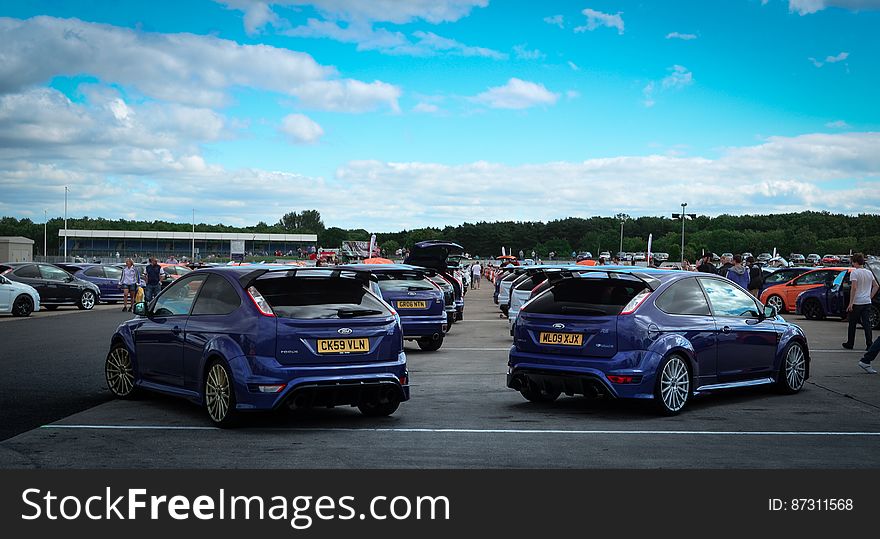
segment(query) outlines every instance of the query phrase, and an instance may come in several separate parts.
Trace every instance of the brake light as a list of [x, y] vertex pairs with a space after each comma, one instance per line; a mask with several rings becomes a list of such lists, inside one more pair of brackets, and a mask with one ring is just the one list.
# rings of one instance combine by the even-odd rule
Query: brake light
[[631, 299], [623, 309], [620, 314], [625, 315], [632, 314], [644, 301], [651, 293], [649, 289], [644, 289]]
[[545, 279], [531, 290], [530, 295], [534, 294], [538, 289], [546, 283], [547, 283], [547, 279]]
[[249, 286], [247, 290], [249, 296], [260, 312], [263, 316], [275, 317], [275, 315], [267, 301], [255, 287]]

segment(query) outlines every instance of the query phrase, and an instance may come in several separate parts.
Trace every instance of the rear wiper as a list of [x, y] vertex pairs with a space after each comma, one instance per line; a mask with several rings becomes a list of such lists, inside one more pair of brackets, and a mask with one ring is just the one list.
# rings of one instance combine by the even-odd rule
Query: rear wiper
[[369, 316], [373, 315], [382, 314], [382, 311], [373, 309], [339, 309], [336, 314], [341, 318], [346, 318], [364, 316]]

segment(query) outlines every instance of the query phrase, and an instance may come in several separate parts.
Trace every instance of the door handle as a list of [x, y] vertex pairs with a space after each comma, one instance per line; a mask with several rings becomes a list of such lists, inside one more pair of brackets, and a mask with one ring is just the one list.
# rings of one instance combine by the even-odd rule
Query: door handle
[[172, 330], [172, 333], [175, 335], [179, 335], [181, 332], [181, 330], [179, 326], [174, 326]]
[[724, 326], [721, 328], [721, 332], [727, 334], [729, 334], [731, 330], [732, 329], [728, 326]]

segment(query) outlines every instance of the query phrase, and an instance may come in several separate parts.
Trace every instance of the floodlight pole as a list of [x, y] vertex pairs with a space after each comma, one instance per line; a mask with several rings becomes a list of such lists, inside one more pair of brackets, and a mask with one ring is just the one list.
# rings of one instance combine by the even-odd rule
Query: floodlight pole
[[681, 239], [681, 263], [684, 264], [685, 256], [684, 247], [685, 249], [685, 224], [686, 218], [685, 209], [688, 203], [681, 203], [682, 208], [681, 217], [682, 222]]
[[69, 187], [65, 185], [64, 217], [64, 262], [67, 262], [67, 239], [68, 241], [67, 232], [68, 228], [67, 217], [67, 209], [68, 193]]
[[190, 262], [194, 262], [195, 260], [195, 236], [194, 213], [194, 207], [192, 210], [192, 246]]
[[47, 257], [47, 209], [44, 209], [44, 245], [43, 254], [44, 258]]

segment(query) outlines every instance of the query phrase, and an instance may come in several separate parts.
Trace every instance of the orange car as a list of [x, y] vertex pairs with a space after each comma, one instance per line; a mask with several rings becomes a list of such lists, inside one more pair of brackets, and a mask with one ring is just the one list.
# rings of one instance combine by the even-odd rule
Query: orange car
[[812, 270], [802, 274], [788, 282], [771, 286], [764, 290], [760, 297], [761, 303], [775, 307], [779, 313], [796, 312], [796, 301], [799, 294], [807, 290], [823, 286], [829, 281], [834, 279], [841, 271], [848, 269], [843, 267], [831, 267]]

